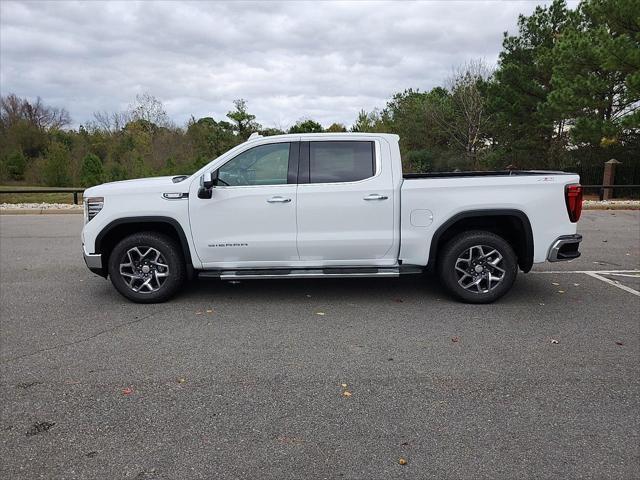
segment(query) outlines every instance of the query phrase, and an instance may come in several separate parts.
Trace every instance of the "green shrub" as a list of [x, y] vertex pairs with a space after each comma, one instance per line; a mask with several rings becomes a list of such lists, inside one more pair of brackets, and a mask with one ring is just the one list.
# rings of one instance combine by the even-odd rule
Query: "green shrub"
[[24, 180], [24, 176], [26, 167], [26, 159], [24, 155], [21, 151], [10, 153], [4, 163], [8, 175], [11, 180]]
[[71, 181], [69, 172], [70, 160], [70, 154], [65, 145], [54, 140], [49, 146], [43, 169], [43, 175], [46, 185], [59, 187], [70, 186]]
[[104, 178], [104, 172], [102, 162], [98, 156], [90, 153], [85, 156], [82, 163], [80, 175], [82, 186], [89, 187], [102, 183]]

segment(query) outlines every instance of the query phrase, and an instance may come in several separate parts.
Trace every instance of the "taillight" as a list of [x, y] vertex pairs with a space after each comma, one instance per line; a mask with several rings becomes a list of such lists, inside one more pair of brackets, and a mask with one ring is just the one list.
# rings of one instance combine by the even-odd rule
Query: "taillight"
[[565, 196], [566, 206], [571, 223], [577, 223], [581, 215], [582, 205], [582, 201], [583, 195], [582, 186], [578, 184], [572, 184], [566, 186], [565, 191]]

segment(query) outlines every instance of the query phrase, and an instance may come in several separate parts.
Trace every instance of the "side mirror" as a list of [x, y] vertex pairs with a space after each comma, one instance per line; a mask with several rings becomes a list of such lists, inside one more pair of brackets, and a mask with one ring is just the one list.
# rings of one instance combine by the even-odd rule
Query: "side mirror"
[[212, 199], [212, 189], [215, 183], [215, 181], [210, 171], [206, 171], [201, 177], [200, 182], [201, 185], [198, 191], [198, 198], [203, 199]]
[[215, 181], [213, 177], [212, 172], [208, 171], [202, 175], [202, 187], [207, 190], [211, 189], [215, 185]]

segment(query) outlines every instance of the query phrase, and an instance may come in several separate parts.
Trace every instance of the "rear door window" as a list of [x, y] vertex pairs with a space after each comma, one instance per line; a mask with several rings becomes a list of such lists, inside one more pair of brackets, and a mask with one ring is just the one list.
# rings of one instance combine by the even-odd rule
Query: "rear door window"
[[374, 176], [375, 172], [375, 155], [374, 142], [364, 141], [322, 141], [309, 143], [309, 183], [330, 183], [359, 181]]

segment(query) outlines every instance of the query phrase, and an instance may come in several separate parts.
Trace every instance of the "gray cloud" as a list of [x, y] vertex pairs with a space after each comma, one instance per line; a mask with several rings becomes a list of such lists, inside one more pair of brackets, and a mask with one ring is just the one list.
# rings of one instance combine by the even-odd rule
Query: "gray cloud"
[[515, 31], [518, 13], [529, 14], [535, 7], [535, 2], [340, 2], [174, 3], [166, 2], [2, 2], [0, 8], [0, 85], [3, 94], [11, 92], [28, 97], [41, 96], [47, 103], [68, 108], [76, 125], [88, 121], [97, 110], [117, 111], [126, 108], [137, 93], [148, 92], [163, 101], [170, 116], [180, 125], [192, 115], [223, 118], [235, 98], [245, 98], [260, 123], [285, 127], [304, 117], [311, 117], [326, 125], [336, 121], [351, 124], [360, 108], [382, 107], [392, 94], [410, 87], [426, 90], [442, 83], [453, 67], [470, 59], [483, 58], [490, 64], [496, 63], [504, 30]]

